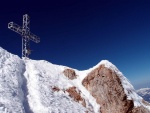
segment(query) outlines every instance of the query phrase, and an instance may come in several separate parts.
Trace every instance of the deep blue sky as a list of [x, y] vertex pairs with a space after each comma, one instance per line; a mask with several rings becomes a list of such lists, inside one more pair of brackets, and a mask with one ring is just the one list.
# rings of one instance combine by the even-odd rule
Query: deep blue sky
[[11, 1], [6, 1], [1, 3], [0, 10], [0, 46], [12, 53], [21, 56], [21, 36], [8, 29], [7, 26], [8, 22], [12, 21], [22, 26], [22, 16], [25, 14], [29, 14], [31, 21], [31, 32], [37, 35], [41, 38], [41, 42], [39, 44], [31, 43], [31, 49], [34, 50], [30, 57], [32, 59], [43, 59], [51, 62], [55, 64], [65, 65], [74, 68], [81, 70], [87, 69], [95, 65], [99, 62], [104, 59], [108, 60], [117, 66], [131, 82], [135, 88], [150, 87], [150, 0], [140, 0], [87, 0], [86, 1], [80, 0], [56, 0], [47, 2], [43, 1], [27, 0], [20, 0], [16, 1], [15, 0]]

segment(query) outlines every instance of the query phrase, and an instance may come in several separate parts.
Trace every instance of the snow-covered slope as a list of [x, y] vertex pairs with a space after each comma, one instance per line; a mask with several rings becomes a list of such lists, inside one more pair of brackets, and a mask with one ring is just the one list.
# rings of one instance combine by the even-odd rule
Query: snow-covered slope
[[[26, 66], [26, 70], [24, 74], [24, 77], [25, 75], [27, 81], [28, 95], [28, 100], [30, 108], [34, 113], [66, 113], [64, 112], [71, 113], [82, 113], [86, 111], [86, 110], [83, 106], [76, 102], [72, 101], [72, 100], [68, 95], [67, 93], [63, 92], [66, 89], [73, 86], [74, 84], [65, 77], [62, 73], [65, 67], [63, 66], [54, 65], [48, 62], [44, 61], [38, 61], [30, 60], [26, 60], [25, 62]], [[62, 90], [58, 92], [53, 92], [52, 87], [55, 87], [53, 86], [60, 88]]]
[[[29, 60], [31, 59], [25, 60], [21, 59], [17, 56], [10, 53], [0, 47], [0, 113], [84, 113], [88, 111], [88, 113], [100, 113], [100, 105], [96, 101], [96, 100], [90, 93], [82, 84], [83, 79], [93, 70], [99, 66], [102, 65], [115, 71], [118, 75], [121, 80], [125, 92], [129, 100], [134, 100], [134, 106], [143, 106], [142, 102], [142, 98], [138, 96], [135, 92], [133, 86], [129, 82], [122, 74], [114, 65], [107, 61], [102, 61], [97, 65], [90, 69], [82, 71], [75, 70], [65, 66], [55, 65], [46, 61], [42, 60], [37, 61], [35, 60]], [[75, 87], [77, 92], [76, 94], [80, 94], [81, 97], [85, 104], [84, 106], [81, 102], [74, 101], [67, 91], [70, 87]], [[77, 78], [72, 80], [68, 79], [63, 72], [67, 69], [74, 70], [77, 75]], [[54, 91], [55, 87], [57, 91]]]
[[137, 90], [137, 93], [145, 100], [150, 103], [150, 88], [144, 88]]
[[14, 55], [11, 54], [4, 50], [5, 49], [0, 48], [0, 113], [12, 113], [10, 112], [17, 113], [24, 113], [24, 95], [22, 89], [23, 82], [22, 79], [24, 71], [24, 64], [23, 62], [18, 56]]
[[[50, 63], [46, 61], [24, 60], [21, 59], [17, 56], [12, 54], [1, 48], [0, 49], [0, 113], [84, 113], [87, 111], [91, 112], [90, 111], [79, 103], [74, 101], [68, 94], [65, 90], [70, 87], [75, 86], [76, 86], [77, 81], [72, 81], [67, 78], [63, 73], [64, 69], [68, 68], [68, 67], [56, 65]], [[89, 106], [93, 105], [98, 106], [92, 97], [88, 92], [86, 92], [87, 98], [85, 95], [85, 99], [90, 97], [91, 102]], [[54, 87], [57, 87], [61, 89], [59, 92], [55, 92], [51, 89]], [[78, 83], [78, 86], [81, 86], [81, 83]]]

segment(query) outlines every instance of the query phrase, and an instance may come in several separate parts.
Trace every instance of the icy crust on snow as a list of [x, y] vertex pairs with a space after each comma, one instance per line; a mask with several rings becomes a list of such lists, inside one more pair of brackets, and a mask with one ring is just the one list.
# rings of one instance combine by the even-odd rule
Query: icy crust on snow
[[[68, 96], [68, 94], [64, 92], [66, 88], [72, 87], [74, 84], [64, 76], [62, 72], [63, 72], [66, 67], [62, 66], [55, 65], [50, 63], [46, 61], [41, 61], [27, 60], [25, 61], [26, 67], [26, 71], [24, 74], [25, 78], [26, 76], [27, 81], [28, 97], [27, 95], [29, 105], [32, 112], [33, 111], [35, 113], [86, 113], [84, 112], [88, 110], [85, 108], [80, 104], [74, 101], [73, 100], [72, 98]], [[52, 91], [52, 87], [53, 87], [55, 86], [61, 89], [60, 91]]]
[[25, 113], [23, 106], [23, 97], [24, 97], [21, 86], [22, 86], [22, 78], [21, 78], [23, 71], [23, 63], [19, 57], [15, 55], [13, 55], [9, 53], [5, 50], [0, 47], [0, 113]]
[[88, 70], [86, 71], [90, 72], [96, 68], [97, 68], [101, 65], [103, 65], [108, 68], [112, 70], [118, 75], [120, 79], [126, 95], [127, 95], [127, 99], [129, 100], [133, 100], [135, 108], [136, 107], [138, 107], [142, 105], [143, 106], [150, 110], [150, 106], [147, 106], [142, 103], [142, 97], [139, 96], [136, 92], [134, 88], [131, 84], [129, 80], [117, 69], [117, 67], [107, 60], [102, 60], [102, 61], [92, 68], [91, 68]]

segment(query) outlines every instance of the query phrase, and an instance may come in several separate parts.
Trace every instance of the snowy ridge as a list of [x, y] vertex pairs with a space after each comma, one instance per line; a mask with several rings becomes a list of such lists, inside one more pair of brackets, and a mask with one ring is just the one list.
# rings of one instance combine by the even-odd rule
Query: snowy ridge
[[[57, 65], [50, 63], [46, 61], [42, 60], [37, 61], [28, 59], [28, 60], [21, 59], [17, 56], [10, 53], [0, 47], [0, 113], [84, 113], [88, 111], [88, 113], [93, 113], [92, 109], [95, 113], [99, 113], [100, 108], [100, 104], [97, 104], [96, 100], [82, 84], [83, 79], [93, 70], [97, 68], [101, 65], [106, 65], [104, 66], [116, 72], [120, 79], [121, 79], [122, 85], [126, 94], [128, 99], [134, 101], [134, 106], [137, 107], [142, 105], [150, 110], [150, 107], [143, 105], [141, 97], [137, 95], [133, 87], [127, 79], [113, 64], [106, 60], [102, 61], [92, 68], [83, 71], [79, 71], [65, 66]], [[85, 99], [86, 109], [81, 103], [76, 102], [71, 98], [66, 90], [67, 89], [74, 86], [78, 89], [77, 90], [81, 91], [81, 97]], [[66, 77], [63, 72], [66, 69], [71, 69], [75, 71], [77, 75], [76, 79], [71, 80]], [[54, 91], [52, 87], [56, 87], [60, 89], [59, 91]]]

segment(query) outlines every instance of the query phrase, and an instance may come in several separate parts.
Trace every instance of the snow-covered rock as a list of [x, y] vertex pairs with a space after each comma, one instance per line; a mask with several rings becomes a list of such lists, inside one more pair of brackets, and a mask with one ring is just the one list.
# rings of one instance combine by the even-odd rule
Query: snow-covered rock
[[134, 113], [149, 113], [150, 107], [148, 104], [144, 104], [142, 99], [135, 91], [133, 87], [127, 79], [113, 64], [106, 60], [103, 60], [97, 65], [93, 68], [91, 68], [89, 73], [87, 75], [82, 82], [82, 83], [86, 88], [92, 95], [92, 96], [96, 98], [97, 103], [100, 104], [101, 108], [100, 111], [103, 113], [129, 113], [127, 112]]
[[[120, 107], [114, 101], [112, 96], [108, 97], [115, 103], [108, 102], [107, 107], [103, 105], [107, 102], [103, 97], [108, 93], [113, 93], [113, 96], [123, 95], [123, 100], [120, 100], [121, 97], [114, 99], [120, 99], [115, 101], [121, 102], [125, 100], [127, 105], [125, 109], [129, 109], [128, 112], [135, 113], [142, 113], [137, 111], [143, 111], [146, 113], [148, 113], [149, 106], [144, 104], [141, 97], [137, 95], [133, 87], [130, 83], [116, 67], [107, 60], [102, 61], [97, 65], [92, 68], [87, 70], [81, 71], [64, 66], [52, 64], [52, 63], [42, 60], [37, 61], [35, 60], [26, 59], [26, 60], [22, 59], [17, 56], [10, 53], [0, 47], [0, 113], [87, 113], [85, 112], [92, 113], [116, 113], [124, 107]], [[115, 80], [114, 84], [118, 82], [118, 85], [113, 85], [112, 84], [113, 88], [109, 88], [109, 82], [111, 83]], [[105, 79], [103, 82], [103, 84], [96, 85], [96, 82], [100, 82], [105, 78], [114, 78], [112, 79]], [[110, 111], [106, 109], [116, 108], [118, 107], [117, 111]], [[94, 78], [94, 83], [90, 81]], [[104, 70], [99, 69], [103, 66]], [[115, 88], [120, 90], [114, 91]], [[96, 72], [97, 69], [101, 72]], [[109, 91], [107, 92], [102, 92], [100, 91]], [[103, 89], [107, 88], [107, 90]], [[107, 83], [105, 84], [104, 81]], [[103, 100], [103, 102], [100, 101]]]

